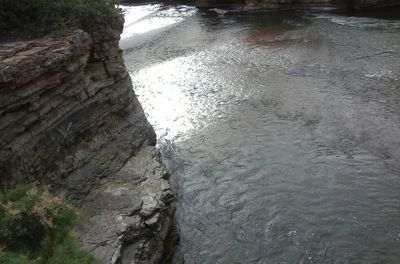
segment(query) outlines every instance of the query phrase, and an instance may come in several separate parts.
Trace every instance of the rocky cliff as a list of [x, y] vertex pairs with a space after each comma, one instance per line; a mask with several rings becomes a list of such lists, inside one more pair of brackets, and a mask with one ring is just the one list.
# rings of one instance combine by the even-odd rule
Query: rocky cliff
[[30, 41], [0, 44], [0, 177], [2, 184], [33, 180], [49, 183], [56, 191], [63, 191], [87, 212], [89, 224], [76, 234], [85, 247], [106, 263], [165, 263], [166, 247], [173, 245], [173, 225], [174, 203], [168, 180], [168, 174], [154, 146], [156, 139], [154, 131], [147, 121], [141, 106], [134, 93], [129, 75], [126, 71], [118, 44], [123, 22], [119, 20], [111, 23], [109, 27], [100, 29], [90, 34], [80, 30], [75, 30]]
[[196, 0], [196, 6], [201, 7], [223, 7], [247, 10], [262, 9], [279, 9], [302, 8], [321, 8], [325, 7], [344, 8], [365, 8], [378, 7], [392, 5], [396, 5], [400, 4], [398, 0]]

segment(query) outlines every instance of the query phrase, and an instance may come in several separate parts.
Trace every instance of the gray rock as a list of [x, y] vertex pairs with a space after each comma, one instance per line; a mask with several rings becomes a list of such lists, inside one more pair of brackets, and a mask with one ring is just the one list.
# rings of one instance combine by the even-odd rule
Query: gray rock
[[223, 0], [225, 1], [217, 0], [196, 0], [195, 3], [197, 7], [204, 7], [208, 8], [219, 7], [226, 7], [230, 8], [246, 10], [265, 9], [280, 9], [303, 8], [321, 8], [325, 7], [348, 8], [366, 8], [386, 6], [399, 5], [399, 1], [395, 0]]
[[124, 21], [118, 19], [103, 29], [89, 34], [81, 30], [72, 30], [60, 35], [24, 42], [0, 44], [0, 183], [5, 184], [26, 181], [37, 180], [50, 185], [54, 191], [63, 192], [77, 205], [83, 207], [87, 214], [88, 222], [82, 230], [77, 230], [76, 235], [86, 248], [105, 263], [165, 263], [171, 246], [175, 244], [176, 238], [173, 231], [174, 202], [168, 181], [168, 174], [154, 146], [156, 138], [153, 128], [148, 122], [136, 97], [119, 48], [119, 39]]

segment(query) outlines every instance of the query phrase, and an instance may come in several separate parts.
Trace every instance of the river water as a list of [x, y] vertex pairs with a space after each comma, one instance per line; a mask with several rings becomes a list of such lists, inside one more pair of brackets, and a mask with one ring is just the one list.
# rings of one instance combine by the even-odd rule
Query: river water
[[143, 5], [124, 8], [127, 20], [121, 42], [126, 63], [138, 96], [159, 137], [159, 147], [172, 173], [171, 179], [177, 198], [176, 218], [181, 239], [175, 258], [176, 263], [260, 263], [400, 263], [400, 10], [388, 14], [382, 13], [374, 17], [357, 14], [349, 15], [325, 12], [229, 12], [222, 10], [200, 11], [193, 7], [180, 6]]

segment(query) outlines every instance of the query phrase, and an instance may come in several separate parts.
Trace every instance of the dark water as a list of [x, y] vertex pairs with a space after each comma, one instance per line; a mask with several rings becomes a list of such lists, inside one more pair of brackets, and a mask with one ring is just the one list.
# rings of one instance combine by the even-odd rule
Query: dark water
[[324, 13], [271, 12], [228, 12], [216, 10], [205, 13], [190, 7], [166, 7], [148, 5], [127, 8], [127, 21], [121, 45], [125, 51], [125, 59], [138, 95], [159, 136], [159, 146], [173, 173], [172, 180], [177, 197], [177, 220], [181, 235], [181, 242], [176, 257], [176, 263], [183, 258], [188, 263], [400, 263], [400, 22], [393, 14], [387, 18], [383, 12], [377, 18]]

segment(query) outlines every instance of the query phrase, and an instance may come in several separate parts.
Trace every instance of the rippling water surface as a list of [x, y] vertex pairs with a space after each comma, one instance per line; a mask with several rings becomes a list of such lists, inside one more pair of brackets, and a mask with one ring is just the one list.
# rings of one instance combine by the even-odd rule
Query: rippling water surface
[[385, 17], [385, 13], [372, 17], [325, 13], [269, 12], [227, 12], [222, 10], [202, 11], [186, 6], [145, 5], [125, 8], [126, 22], [121, 44], [135, 90], [159, 136], [159, 146], [173, 174], [172, 181], [177, 197], [177, 219], [181, 240], [174, 262], [199, 263], [400, 263], [400, 21], [393, 16]]

